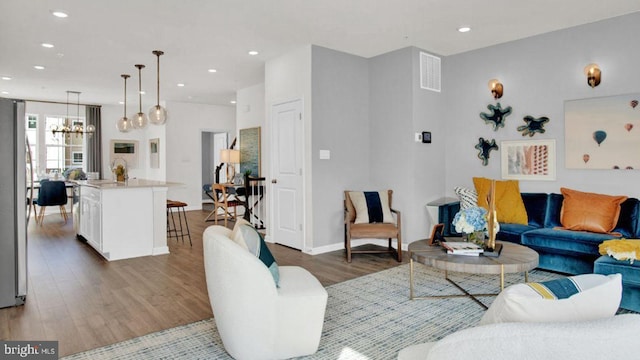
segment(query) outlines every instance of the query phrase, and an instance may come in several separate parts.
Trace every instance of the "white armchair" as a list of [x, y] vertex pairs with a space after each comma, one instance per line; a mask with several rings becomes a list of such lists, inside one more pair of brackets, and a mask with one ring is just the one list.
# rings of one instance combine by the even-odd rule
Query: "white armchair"
[[312, 354], [317, 351], [322, 330], [328, 293], [315, 277], [305, 269], [295, 266], [279, 266], [280, 280], [277, 288], [271, 274], [265, 265], [256, 257], [231, 239], [232, 230], [215, 225], [207, 228], [203, 235], [204, 259], [207, 287], [215, 321], [226, 351], [236, 359], [280, 359]]

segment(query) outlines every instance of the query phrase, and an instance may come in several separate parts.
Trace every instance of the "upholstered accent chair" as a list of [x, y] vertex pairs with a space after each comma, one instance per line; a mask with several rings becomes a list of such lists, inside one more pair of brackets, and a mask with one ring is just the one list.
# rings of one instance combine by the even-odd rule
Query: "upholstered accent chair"
[[[362, 198], [368, 199], [367, 195], [376, 192], [365, 192], [364, 198], [362, 192], [344, 191], [344, 206], [345, 246], [347, 259], [348, 263], [352, 261], [352, 254], [359, 253], [390, 253], [396, 256], [398, 262], [402, 262], [401, 235], [401, 212], [391, 207], [393, 190], [378, 191], [383, 209], [382, 214], [386, 213], [385, 207], [390, 211], [389, 216], [383, 214], [383, 219], [372, 217], [364, 213], [372, 211], [367, 209], [366, 199], [364, 206], [362, 203]], [[379, 250], [375, 249], [357, 250], [352, 249], [351, 240], [354, 239], [388, 239], [388, 248]], [[394, 249], [392, 245], [392, 239], [397, 239], [397, 247]], [[395, 219], [388, 219], [391, 214], [395, 215]]]
[[235, 359], [281, 359], [309, 355], [316, 352], [320, 341], [328, 295], [325, 289], [315, 277], [305, 269], [295, 266], [279, 266], [279, 279], [277, 287], [271, 272], [263, 262], [239, 243], [231, 230], [222, 226], [212, 225], [203, 232], [204, 262], [207, 287], [216, 325], [226, 351]]

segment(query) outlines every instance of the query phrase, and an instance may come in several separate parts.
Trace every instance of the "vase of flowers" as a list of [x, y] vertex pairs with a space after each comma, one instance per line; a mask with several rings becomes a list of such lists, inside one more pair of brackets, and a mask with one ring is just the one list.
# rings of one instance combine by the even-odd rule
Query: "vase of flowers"
[[466, 234], [467, 241], [473, 242], [481, 246], [484, 246], [485, 238], [487, 227], [487, 211], [481, 207], [470, 207], [459, 211], [454, 217], [452, 224], [454, 225], [456, 232]]

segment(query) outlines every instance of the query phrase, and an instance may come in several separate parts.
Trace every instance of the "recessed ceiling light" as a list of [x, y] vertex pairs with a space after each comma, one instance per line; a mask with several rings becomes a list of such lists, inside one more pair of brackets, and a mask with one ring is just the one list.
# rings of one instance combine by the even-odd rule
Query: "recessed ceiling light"
[[54, 11], [52, 11], [52, 15], [53, 15], [59, 18], [64, 18], [68, 17], [68, 14], [66, 12], [58, 10]]
[[248, 54], [254, 56], [259, 54], [259, 52], [254, 50], [250, 51], [249, 50]]
[[124, 101], [119, 101], [118, 103], [121, 105], [125, 104], [124, 103]]
[[12, 78], [8, 76], [2, 76], [1, 79], [3, 80], [8, 80], [6, 81], [11, 80], [12, 80]]
[[54, 46], [53, 44], [47, 43], [42, 43], [41, 46], [47, 48], [53, 48]]
[[182, 83], [178, 83], [177, 86], [179, 87], [183, 87], [186, 85]]
[[208, 69], [208, 72], [211, 73], [215, 73], [218, 71], [215, 69]]
[[471, 31], [471, 28], [467, 26], [462, 26], [457, 29], [459, 31], [457, 32], [465, 33]]
[[35, 64], [34, 69], [41, 70], [45, 69], [45, 67], [40, 65], [36, 65]]
[[10, 93], [7, 91], [2, 91], [1, 94], [7, 95]]
[[142, 90], [143, 91], [138, 92], [142, 95], [145, 95], [146, 93], [146, 92]]
[[231, 100], [230, 103], [232, 104], [236, 104], [236, 101], [235, 100]]

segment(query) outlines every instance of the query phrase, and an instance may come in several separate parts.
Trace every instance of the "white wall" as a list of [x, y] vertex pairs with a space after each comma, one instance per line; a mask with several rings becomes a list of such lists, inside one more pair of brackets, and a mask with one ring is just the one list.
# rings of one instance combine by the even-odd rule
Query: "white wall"
[[[311, 124], [312, 120], [311, 107], [311, 46], [309, 45], [294, 50], [277, 58], [267, 61], [265, 68], [265, 127], [262, 133], [264, 141], [263, 149], [265, 154], [263, 162], [264, 168], [263, 172], [269, 185], [270, 181], [270, 164], [269, 160], [270, 150], [270, 130], [271, 109], [273, 105], [301, 98], [303, 106], [303, 127], [305, 147], [303, 159], [303, 170], [305, 182], [303, 186], [304, 199], [311, 199], [312, 184], [311, 153]], [[312, 204], [304, 202], [302, 208], [304, 212], [305, 226], [304, 230], [305, 242], [305, 247], [312, 246], [313, 220]], [[269, 238], [273, 225], [270, 221], [267, 225], [267, 235]], [[270, 188], [265, 193], [265, 202], [269, 204]], [[270, 208], [268, 213], [272, 213], [274, 208]]]
[[[636, 35], [640, 33], [640, 12], [629, 15], [533, 37], [449, 57], [443, 60], [443, 89], [444, 97], [442, 122], [446, 123], [446, 193], [453, 196], [453, 187], [457, 185], [472, 186], [472, 176], [501, 178], [499, 151], [492, 152], [488, 166], [482, 166], [474, 148], [479, 136], [499, 140], [524, 140], [516, 128], [525, 123], [521, 120], [525, 115], [548, 116], [551, 120], [545, 127], [547, 133], [535, 135], [532, 139], [556, 139], [557, 153], [557, 181], [520, 181], [521, 190], [527, 192], [559, 192], [560, 187], [568, 187], [584, 191], [640, 197], [640, 172], [620, 170], [578, 170], [565, 168], [564, 101], [569, 100], [640, 92], [640, 74], [638, 70], [639, 48]], [[506, 120], [506, 127], [494, 132], [479, 116], [479, 112], [487, 112], [486, 106], [494, 102], [487, 87], [487, 81], [497, 77], [504, 85], [504, 96], [498, 101], [504, 106], [513, 106], [513, 112]], [[602, 70], [602, 84], [592, 89], [587, 85], [583, 67], [592, 62], [598, 63]]]
[[[188, 203], [187, 210], [202, 209], [202, 171], [201, 134], [203, 130], [215, 132], [226, 132], [235, 133], [235, 109], [231, 106], [224, 106], [174, 102], [167, 102], [168, 119], [165, 125], [166, 136], [166, 162], [167, 166], [166, 175], [166, 181], [179, 183], [183, 186], [175, 187], [170, 187], [167, 195], [169, 199], [179, 200]], [[161, 139], [159, 147], [165, 146]]]
[[[261, 172], [260, 176], [264, 176], [267, 171], [265, 164], [266, 153], [265, 152], [266, 135], [265, 130], [266, 119], [265, 102], [265, 85], [262, 83], [253, 86], [238, 90], [236, 96], [236, 125], [237, 131], [235, 136], [240, 140], [239, 133], [241, 129], [260, 127], [261, 135]], [[252, 174], [253, 177], [259, 174]]]

